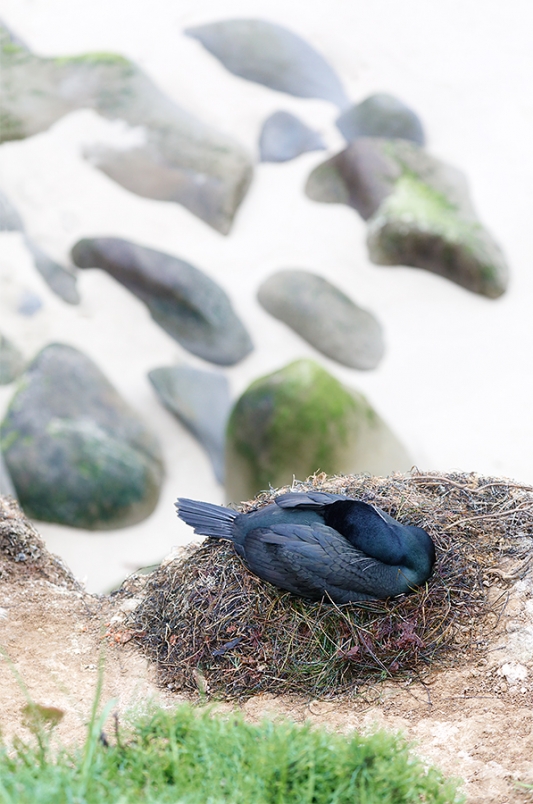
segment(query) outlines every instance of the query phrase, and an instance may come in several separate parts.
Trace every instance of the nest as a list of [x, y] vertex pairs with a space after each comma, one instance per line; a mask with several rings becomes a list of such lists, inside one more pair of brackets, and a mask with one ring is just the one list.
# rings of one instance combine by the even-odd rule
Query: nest
[[[162, 683], [171, 690], [209, 693], [228, 698], [241, 698], [260, 693], [297, 694], [320, 698], [353, 693], [362, 685], [389, 678], [421, 677], [432, 666], [448, 666], [484, 650], [505, 604], [510, 576], [501, 570], [507, 558], [514, 569], [513, 580], [526, 571], [533, 533], [533, 488], [498, 479], [458, 473], [445, 475], [429, 474], [396, 475], [386, 478], [319, 475], [290, 487], [298, 492], [313, 489], [340, 493], [377, 505], [401, 522], [426, 528], [436, 544], [437, 559], [433, 574], [425, 586], [411, 594], [385, 600], [338, 605], [326, 601], [315, 603], [285, 593], [249, 573], [230, 543], [209, 539], [186, 557], [161, 566], [147, 579], [142, 602], [129, 618], [130, 633], [157, 665]], [[276, 494], [269, 492], [240, 507], [244, 512], [271, 502]]]

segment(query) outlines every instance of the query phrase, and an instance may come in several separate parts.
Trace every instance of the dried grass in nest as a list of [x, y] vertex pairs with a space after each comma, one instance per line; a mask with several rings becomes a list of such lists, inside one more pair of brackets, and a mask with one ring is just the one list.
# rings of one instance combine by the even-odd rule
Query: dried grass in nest
[[[422, 674], [430, 666], [450, 664], [483, 649], [505, 603], [501, 562], [504, 555], [518, 560], [523, 569], [533, 533], [533, 488], [472, 474], [415, 474], [376, 478], [364, 476], [327, 477], [323, 474], [292, 486], [294, 490], [318, 489], [343, 494], [374, 503], [400, 521], [425, 528], [436, 542], [437, 560], [431, 579], [415, 593], [383, 601], [338, 605], [327, 602], [311, 603], [275, 588], [250, 574], [229, 543], [209, 539], [187, 557], [159, 567], [146, 583], [144, 600], [131, 615], [128, 625], [149, 656], [157, 663], [162, 684], [175, 691], [204, 691], [231, 699], [259, 693], [298, 694], [320, 697], [353, 693], [357, 686], [383, 678]], [[272, 502], [274, 493], [265, 493], [240, 508], [244, 511]], [[488, 594], [495, 581], [500, 594]]]

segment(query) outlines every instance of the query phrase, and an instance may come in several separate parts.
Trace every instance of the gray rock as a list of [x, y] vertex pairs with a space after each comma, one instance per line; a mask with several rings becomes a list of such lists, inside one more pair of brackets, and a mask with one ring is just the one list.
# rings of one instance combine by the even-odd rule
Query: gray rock
[[262, 306], [272, 315], [285, 323], [323, 354], [340, 363], [356, 369], [374, 369], [383, 355], [384, 347], [381, 326], [371, 313], [359, 307], [341, 291], [322, 277], [304, 270], [282, 270], [269, 277], [259, 288], [258, 299]]
[[337, 126], [346, 140], [350, 142], [359, 137], [370, 137], [399, 138], [409, 140], [421, 145], [425, 145], [425, 136], [422, 124], [416, 113], [394, 96], [384, 93], [377, 93], [343, 111], [336, 122]]
[[157, 502], [163, 476], [162, 458], [155, 438], [90, 359], [72, 347], [53, 343], [41, 351], [30, 365], [0, 427], [1, 446], [8, 469], [26, 514], [36, 519], [89, 529], [108, 529], [128, 526], [140, 521], [151, 513]]
[[313, 200], [325, 203], [343, 203], [353, 207], [365, 220], [371, 217], [392, 191], [395, 183], [403, 173], [401, 163], [394, 158], [395, 146], [393, 141], [374, 138], [358, 138], [345, 149], [316, 167], [308, 177], [305, 190], [307, 195]]
[[226, 450], [226, 486], [227, 500], [235, 502], [253, 498], [259, 491], [292, 483], [294, 477], [303, 480], [319, 470], [329, 474], [354, 473], [388, 474], [394, 471], [407, 471], [413, 462], [398, 440], [362, 394], [346, 388], [314, 361], [299, 360], [251, 384], [234, 406], [228, 424]]
[[368, 222], [367, 243], [371, 260], [377, 264], [419, 267], [440, 275], [472, 291], [495, 299], [506, 291], [508, 279], [508, 267], [500, 248], [477, 218], [470, 199], [466, 179], [461, 172], [429, 154], [417, 145], [401, 139], [359, 138], [343, 151], [316, 168], [308, 178], [306, 192], [312, 200], [347, 204], [355, 208]]
[[79, 241], [72, 249], [72, 258], [75, 264], [82, 268], [102, 268], [126, 287], [146, 304], [153, 319], [170, 335], [191, 352], [211, 362], [224, 365], [231, 365], [243, 359], [253, 348], [249, 335], [234, 311], [227, 295], [214, 281], [190, 264], [173, 256], [117, 238], [94, 238]]
[[325, 145], [321, 136], [310, 128], [294, 115], [284, 111], [278, 111], [265, 120], [259, 137], [260, 161], [265, 162], [283, 162], [291, 160], [306, 152], [325, 149]]
[[0, 496], [8, 495], [16, 498], [16, 493], [10, 476], [7, 469], [3, 456], [1, 449], [0, 452]]
[[69, 271], [54, 261], [26, 234], [23, 221], [19, 213], [4, 193], [0, 192], [0, 231], [19, 231], [23, 234], [25, 244], [31, 253], [36, 267], [52, 290], [65, 301], [72, 304], [76, 304], [80, 301], [76, 283], [76, 277]]
[[303, 39], [282, 26], [261, 19], [230, 19], [185, 29], [186, 34], [196, 39], [231, 72], [246, 79], [298, 97], [326, 99], [342, 107], [346, 105], [347, 98], [340, 79], [326, 60]]
[[231, 407], [231, 402], [228, 382], [224, 374], [199, 370], [185, 365], [158, 368], [149, 372], [148, 376], [160, 400], [193, 434], [203, 446], [210, 458], [216, 478], [222, 485], [224, 482], [224, 465], [225, 431]]
[[180, 203], [223, 234], [229, 231], [235, 213], [250, 184], [253, 171], [251, 156], [236, 142], [199, 121], [171, 101], [134, 63], [114, 53], [91, 53], [74, 57], [40, 58], [12, 39], [8, 31], [0, 27], [3, 90], [0, 104], [1, 140], [20, 139], [44, 130], [67, 113], [79, 108], [92, 108], [108, 119], [120, 119], [134, 127], [142, 127], [143, 143], [128, 150], [107, 148], [87, 150], [92, 162], [108, 175], [128, 189], [146, 197]]
[[21, 293], [18, 301], [17, 312], [27, 317], [31, 317], [36, 313], [43, 308], [43, 303], [41, 297], [33, 291], [25, 288]]
[[15, 380], [24, 370], [25, 362], [23, 355], [17, 347], [7, 338], [0, 333], [0, 385], [4, 385], [9, 384]]

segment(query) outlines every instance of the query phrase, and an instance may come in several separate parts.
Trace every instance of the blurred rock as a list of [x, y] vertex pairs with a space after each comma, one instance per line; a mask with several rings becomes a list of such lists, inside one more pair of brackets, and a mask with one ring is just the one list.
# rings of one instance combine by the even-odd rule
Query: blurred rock
[[193, 434], [202, 445], [210, 458], [214, 473], [219, 483], [224, 484], [224, 466], [225, 432], [231, 406], [231, 401], [228, 381], [223, 374], [199, 370], [185, 365], [157, 368], [149, 372], [148, 376], [159, 398], [166, 408], [176, 416]]
[[365, 220], [371, 217], [392, 191], [395, 183], [402, 174], [402, 166], [400, 161], [395, 159], [395, 142], [389, 140], [373, 138], [358, 138], [345, 149], [316, 167], [309, 175], [306, 186], [306, 194], [313, 200], [325, 203], [343, 203], [353, 207]]
[[17, 312], [27, 317], [30, 317], [34, 315], [42, 309], [43, 305], [41, 297], [33, 291], [29, 289], [23, 289], [19, 297], [17, 309]]
[[1, 444], [6, 464], [24, 511], [33, 518], [81, 528], [102, 529], [125, 527], [141, 521], [153, 511], [158, 499], [163, 476], [162, 458], [155, 438], [90, 359], [72, 347], [60, 344], [52, 344], [44, 348], [30, 365], [22, 383], [13, 398], [0, 429]]
[[231, 72], [246, 79], [298, 97], [326, 99], [342, 107], [346, 105], [347, 98], [340, 79], [325, 59], [303, 39], [282, 26], [261, 19], [230, 19], [189, 28], [184, 31], [189, 36], [195, 38]]
[[128, 189], [146, 197], [180, 203], [223, 234], [229, 231], [235, 213], [250, 184], [253, 170], [251, 156], [235, 141], [194, 118], [168, 98], [134, 62], [113, 53], [92, 53], [71, 57], [41, 58], [33, 54], [12, 36], [5, 27], [0, 26], [3, 90], [0, 106], [2, 125], [0, 141], [24, 138], [44, 130], [67, 113], [79, 108], [91, 108], [107, 118], [124, 120], [129, 126], [142, 127], [143, 142], [127, 150], [108, 147], [88, 149], [91, 161], [105, 173]]
[[228, 501], [237, 502], [249, 499], [262, 490], [292, 483], [294, 477], [304, 479], [319, 470], [330, 474], [366, 472], [377, 475], [385, 475], [395, 471], [405, 471], [411, 467], [412, 461], [401, 444], [362, 394], [347, 388], [315, 362], [308, 360], [299, 360], [251, 384], [234, 406], [228, 425], [226, 452], [226, 493]]
[[278, 111], [265, 120], [259, 137], [260, 161], [265, 162], [283, 162], [291, 160], [306, 152], [325, 149], [325, 145], [321, 136], [310, 128], [294, 115], [284, 111]]
[[35, 266], [51, 289], [66, 302], [76, 305], [80, 301], [76, 283], [76, 277], [69, 271], [54, 261], [26, 234], [24, 224], [19, 213], [4, 193], [0, 192], [0, 231], [20, 231], [23, 235], [25, 244], [31, 253], [34, 261]]
[[0, 385], [6, 385], [12, 382], [23, 372], [25, 364], [24, 356], [16, 346], [10, 340], [0, 333]]
[[461, 172], [431, 155], [415, 144], [400, 139], [359, 138], [343, 151], [316, 168], [309, 176], [306, 188], [307, 195], [314, 200], [332, 203], [345, 203], [355, 208], [368, 222], [367, 240], [371, 261], [384, 265], [404, 265], [423, 268], [446, 278], [473, 292], [494, 298], [504, 293], [508, 282], [508, 267], [500, 248], [478, 219], [471, 203], [466, 179]]
[[304, 270], [284, 270], [276, 273], [263, 282], [258, 292], [258, 301], [272, 315], [285, 323], [324, 355], [344, 365], [359, 369], [374, 369], [383, 356], [384, 348], [381, 326], [371, 313], [359, 307], [339, 289], [322, 277]]
[[425, 137], [421, 121], [415, 113], [399, 99], [387, 93], [377, 93], [343, 111], [335, 123], [346, 140], [350, 142], [359, 137], [369, 137], [398, 138], [409, 140], [423, 146], [425, 142]]
[[249, 335], [234, 311], [227, 295], [212, 279], [190, 264], [173, 256], [117, 238], [104, 238], [81, 239], [72, 249], [72, 260], [81, 268], [100, 268], [106, 271], [146, 304], [153, 319], [187, 350], [211, 362], [224, 365], [231, 365], [243, 359], [253, 348]]
[[5, 495], [9, 495], [16, 498], [16, 493], [10, 476], [4, 461], [3, 455], [0, 449], [0, 496]]

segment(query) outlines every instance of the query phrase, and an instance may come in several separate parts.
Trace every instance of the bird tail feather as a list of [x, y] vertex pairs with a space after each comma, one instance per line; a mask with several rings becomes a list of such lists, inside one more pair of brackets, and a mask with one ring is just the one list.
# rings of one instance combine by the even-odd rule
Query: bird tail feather
[[194, 533], [211, 537], [233, 540], [233, 522], [239, 513], [228, 508], [205, 502], [179, 497], [176, 503], [178, 517], [194, 528]]

